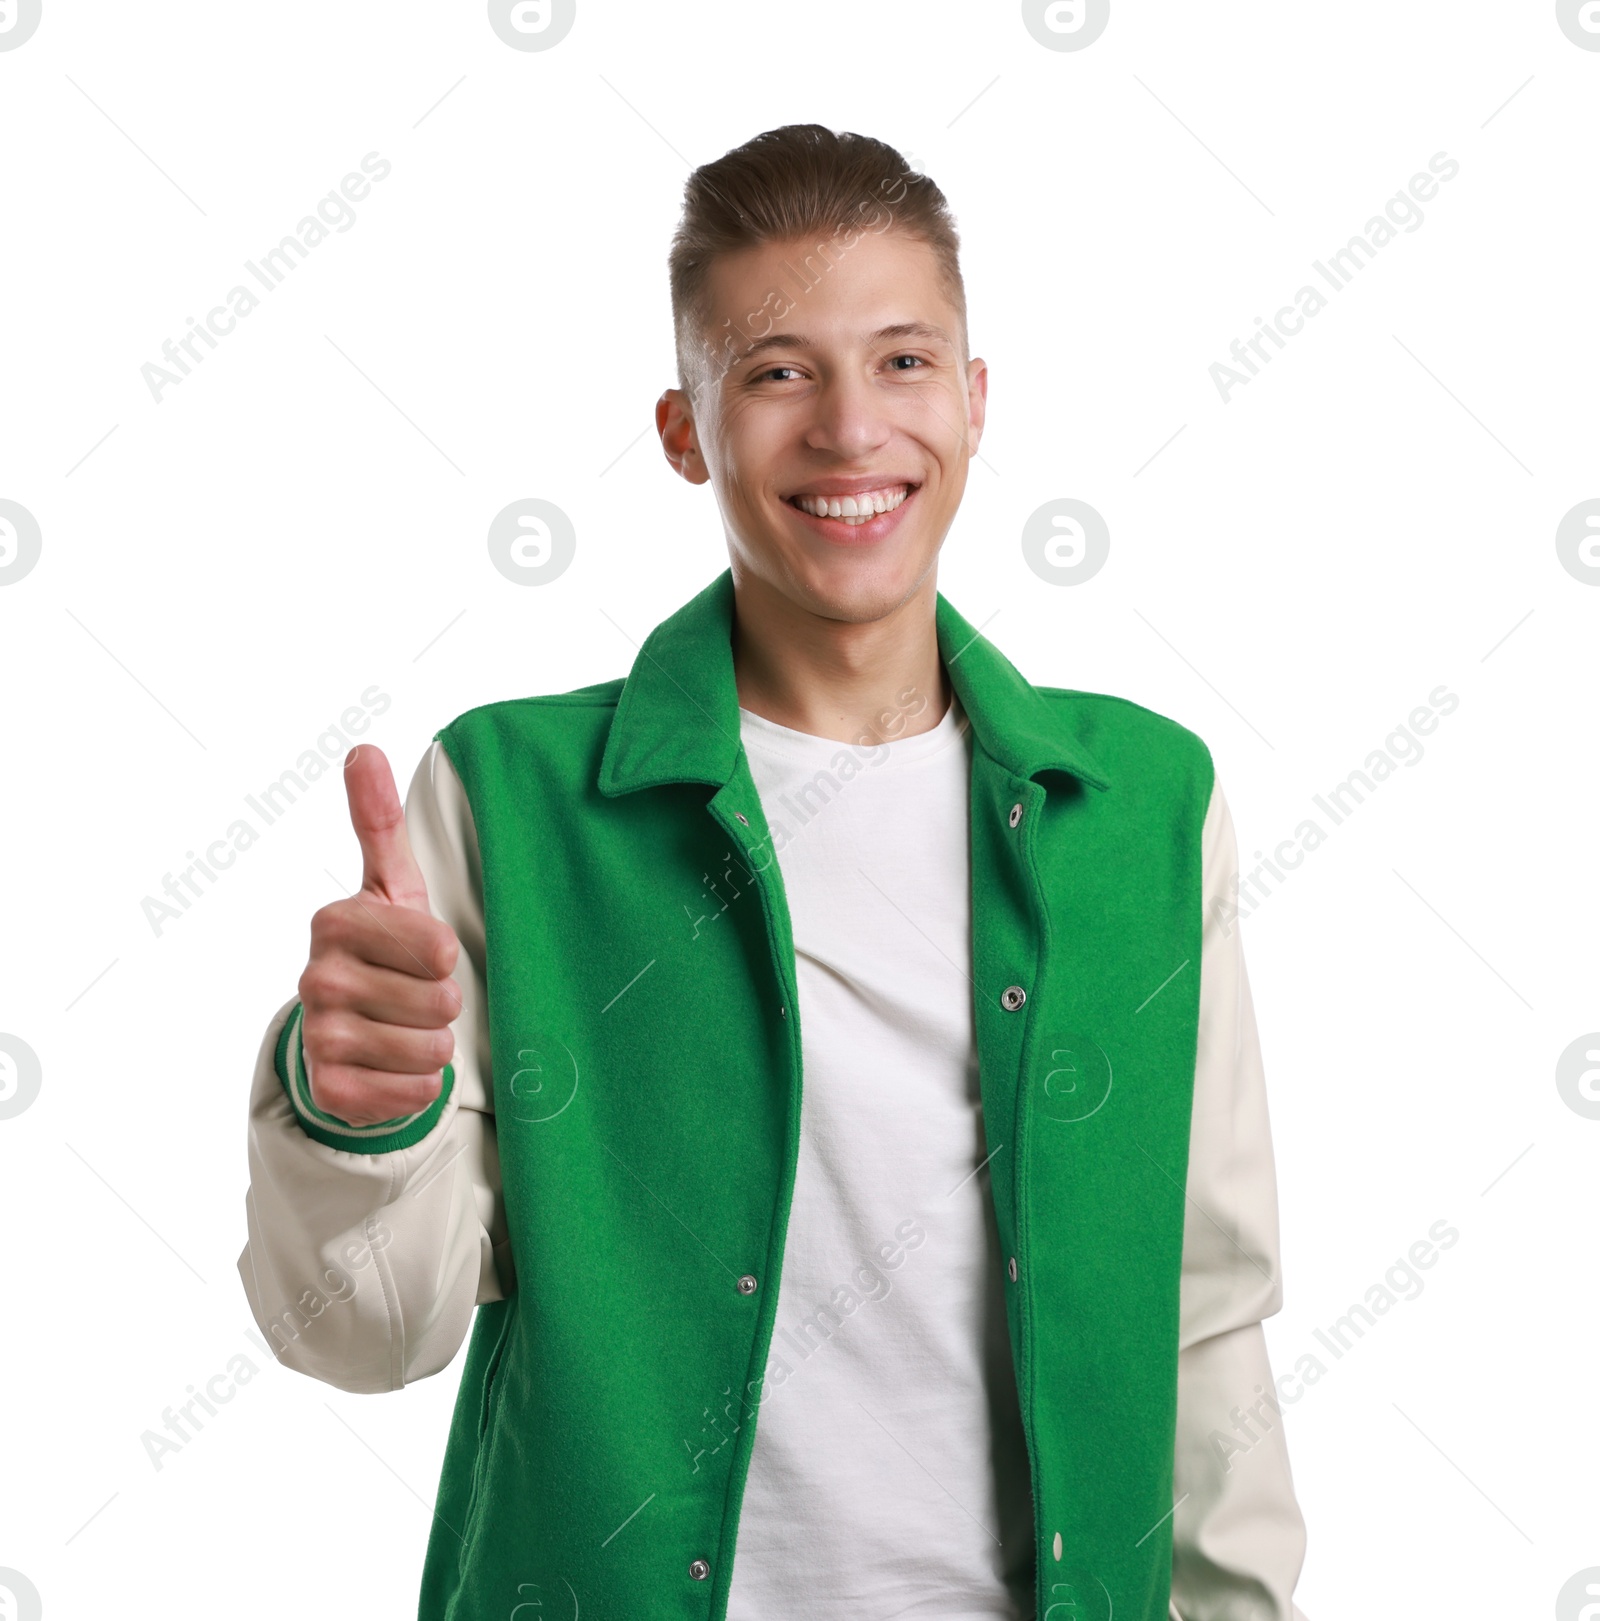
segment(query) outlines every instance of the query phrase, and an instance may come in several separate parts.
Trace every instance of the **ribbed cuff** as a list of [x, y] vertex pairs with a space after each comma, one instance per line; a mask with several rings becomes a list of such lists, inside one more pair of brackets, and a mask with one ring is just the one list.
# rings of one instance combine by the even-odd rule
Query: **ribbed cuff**
[[311, 1139], [331, 1147], [357, 1153], [385, 1153], [409, 1147], [422, 1140], [440, 1119], [454, 1086], [453, 1065], [445, 1064], [440, 1095], [420, 1112], [364, 1126], [355, 1126], [318, 1108], [312, 1100], [307, 1079], [301, 1032], [303, 1007], [297, 1002], [282, 1030], [275, 1051], [275, 1070], [301, 1127]]

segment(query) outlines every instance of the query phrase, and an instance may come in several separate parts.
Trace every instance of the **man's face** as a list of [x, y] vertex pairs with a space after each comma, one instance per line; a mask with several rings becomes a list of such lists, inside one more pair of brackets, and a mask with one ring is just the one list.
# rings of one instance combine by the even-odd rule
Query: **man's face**
[[[814, 242], [768, 244], [717, 259], [710, 268], [711, 323], [695, 400], [670, 388], [656, 406], [667, 459], [691, 482], [711, 481], [724, 521], [735, 580], [753, 575], [791, 602], [823, 617], [858, 622], [876, 619], [899, 607], [928, 577], [961, 499], [984, 419], [987, 373], [982, 360], [962, 361], [960, 315], [941, 288], [933, 249], [893, 231], [863, 235], [818, 275]], [[809, 291], [794, 272], [812, 251]]]

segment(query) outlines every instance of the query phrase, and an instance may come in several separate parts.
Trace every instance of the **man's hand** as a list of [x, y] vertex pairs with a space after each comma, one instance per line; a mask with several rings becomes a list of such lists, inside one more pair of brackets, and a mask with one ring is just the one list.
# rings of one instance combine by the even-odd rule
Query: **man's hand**
[[303, 1007], [302, 1038], [311, 1097], [318, 1108], [354, 1125], [368, 1125], [421, 1111], [438, 1096], [454, 1047], [450, 1026], [463, 1002], [458, 984], [450, 976], [460, 953], [455, 931], [429, 913], [426, 885], [409, 846], [402, 805], [387, 758], [374, 745], [357, 745], [348, 757], [344, 773], [351, 819], [363, 856], [363, 882], [358, 894], [322, 907], [312, 918], [310, 959], [297, 987]]

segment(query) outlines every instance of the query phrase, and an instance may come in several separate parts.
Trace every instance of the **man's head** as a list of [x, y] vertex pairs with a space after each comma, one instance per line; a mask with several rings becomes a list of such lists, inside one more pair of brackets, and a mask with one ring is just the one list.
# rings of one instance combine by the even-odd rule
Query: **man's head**
[[680, 384], [657, 402], [657, 423], [668, 460], [690, 482], [712, 482], [723, 517], [736, 581], [753, 577], [797, 606], [827, 618], [861, 623], [892, 612], [928, 579], [961, 497], [983, 423], [987, 378], [983, 361], [969, 359], [958, 237], [942, 193], [889, 146], [866, 137], [805, 124], [769, 131], [693, 173], [669, 260]]

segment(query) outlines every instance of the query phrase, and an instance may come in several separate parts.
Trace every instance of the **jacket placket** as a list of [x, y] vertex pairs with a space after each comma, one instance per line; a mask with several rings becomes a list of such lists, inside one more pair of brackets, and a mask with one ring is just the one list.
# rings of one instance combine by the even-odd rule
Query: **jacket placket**
[[[707, 812], [742, 855], [753, 874], [762, 909], [771, 966], [770, 1015], [785, 1026], [787, 1107], [781, 1181], [777, 1193], [765, 1275], [759, 1282], [763, 1298], [755, 1330], [744, 1390], [760, 1389], [775, 1331], [784, 1251], [798, 1164], [803, 1084], [800, 1026], [792, 929], [780, 871], [757, 790], [741, 748], [728, 781], [707, 802]], [[756, 1421], [740, 1424], [731, 1464], [710, 1602], [710, 1621], [724, 1621], [728, 1605], [742, 1500], [755, 1439]]]

